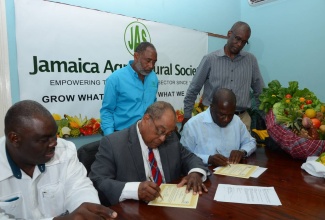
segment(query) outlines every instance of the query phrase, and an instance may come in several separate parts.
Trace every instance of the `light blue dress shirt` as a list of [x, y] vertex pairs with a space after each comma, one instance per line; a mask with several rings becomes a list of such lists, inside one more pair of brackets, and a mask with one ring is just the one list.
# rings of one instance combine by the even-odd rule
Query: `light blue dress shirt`
[[158, 88], [158, 79], [155, 72], [153, 71], [145, 77], [144, 82], [140, 80], [137, 73], [133, 70], [132, 66], [133, 60], [131, 60], [127, 66], [113, 72], [106, 80], [104, 93], [104, 97], [102, 103], [102, 108], [100, 109], [101, 127], [105, 135], [111, 134], [116, 130], [121, 130], [128, 127], [143, 117], [146, 108], [156, 101], [156, 95]]
[[246, 151], [248, 156], [253, 153], [256, 149], [256, 143], [255, 139], [251, 136], [244, 124], [237, 115], [234, 115], [233, 119], [226, 127], [222, 128], [213, 122], [210, 111], [210, 107], [207, 110], [191, 118], [184, 126], [182, 133], [181, 140], [180, 139], [181, 144], [201, 158], [205, 164], [208, 164], [208, 159], [210, 155], [220, 154], [226, 157], [229, 157], [232, 150], [237, 150], [242, 149]]

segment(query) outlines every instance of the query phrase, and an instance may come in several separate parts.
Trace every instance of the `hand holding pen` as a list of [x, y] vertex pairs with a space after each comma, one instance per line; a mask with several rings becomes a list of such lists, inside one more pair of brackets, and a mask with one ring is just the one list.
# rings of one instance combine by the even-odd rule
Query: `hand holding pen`
[[230, 163], [227, 157], [222, 156], [224, 155], [218, 154], [214, 154], [216, 155], [210, 155], [208, 159], [208, 164], [211, 164], [213, 166], [229, 166], [230, 164]]
[[157, 194], [161, 199], [162, 197], [160, 193], [160, 189], [158, 185], [151, 180], [149, 181], [147, 181], [141, 182], [138, 188], [138, 196], [139, 200], [141, 200], [146, 201], [146, 202], [155, 200], [157, 198]]
[[[158, 192], [159, 196], [163, 201], [163, 198], [159, 191]], [[154, 182], [152, 178], [150, 176], [149, 179], [151, 182]]]

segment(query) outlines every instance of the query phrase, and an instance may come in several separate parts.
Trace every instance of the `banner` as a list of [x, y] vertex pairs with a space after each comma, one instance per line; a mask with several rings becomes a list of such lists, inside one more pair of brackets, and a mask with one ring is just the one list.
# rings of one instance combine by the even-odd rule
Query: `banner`
[[[141, 41], [149, 41], [156, 47], [158, 58], [155, 68], [159, 81], [157, 100], [163, 100], [171, 103], [179, 113], [183, 107], [183, 100], [190, 82], [203, 56], [207, 53], [208, 37], [206, 33], [173, 26], [90, 9], [39, 0], [15, 0], [16, 32], [18, 69], [21, 100], [32, 99], [39, 102], [52, 112], [57, 120], [66, 119], [77, 123], [76, 127], [89, 123], [91, 118], [98, 122], [106, 78], [114, 71], [127, 65], [129, 60], [133, 60], [134, 49]], [[83, 135], [90, 135], [98, 131], [98, 125], [96, 130]], [[58, 125], [65, 128], [65, 123]], [[61, 136], [66, 132], [60, 132]]]

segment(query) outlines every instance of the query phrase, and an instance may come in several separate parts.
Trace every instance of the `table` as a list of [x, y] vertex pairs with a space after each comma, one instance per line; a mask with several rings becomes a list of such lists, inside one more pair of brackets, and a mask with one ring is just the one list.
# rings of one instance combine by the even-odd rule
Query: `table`
[[[178, 219], [182, 220], [225, 219], [317, 219], [325, 219], [325, 179], [312, 176], [305, 172], [301, 167], [303, 160], [292, 159], [291, 156], [279, 149], [274, 150], [266, 147], [259, 147], [253, 155], [243, 161], [242, 163], [252, 164], [268, 168], [260, 177], [246, 179], [212, 174], [205, 183], [209, 191], [199, 197], [197, 208], [193, 209], [178, 208], [149, 206], [145, 203], [140, 201], [128, 200], [110, 207], [118, 213], [120, 219]], [[281, 206], [258, 205], [220, 202], [213, 200], [218, 183], [227, 184], [270, 187], [273, 186], [282, 204]]]

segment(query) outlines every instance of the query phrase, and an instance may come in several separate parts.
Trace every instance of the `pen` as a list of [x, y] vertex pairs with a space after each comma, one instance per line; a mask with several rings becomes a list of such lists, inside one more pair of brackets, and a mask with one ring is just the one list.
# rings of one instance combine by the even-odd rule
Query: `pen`
[[[159, 191], [158, 193], [160, 198], [163, 200], [163, 198], [161, 194], [160, 193]], [[151, 182], [154, 182], [152, 178], [150, 176], [149, 179]]]

